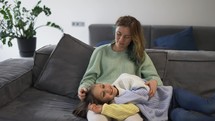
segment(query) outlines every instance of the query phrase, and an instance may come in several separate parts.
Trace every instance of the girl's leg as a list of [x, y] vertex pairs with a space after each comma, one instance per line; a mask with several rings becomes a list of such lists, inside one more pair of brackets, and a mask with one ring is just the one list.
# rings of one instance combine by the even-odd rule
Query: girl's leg
[[215, 121], [215, 117], [210, 116], [205, 114], [205, 115], [200, 113], [188, 111], [182, 108], [176, 108], [175, 110], [174, 108], [170, 114], [170, 117], [172, 121]]
[[194, 94], [190, 92], [183, 89], [181, 89], [177, 88], [179, 89], [174, 89], [173, 95], [179, 106], [180, 107], [185, 109], [192, 110], [198, 112], [206, 113], [207, 114], [211, 114], [215, 113], [215, 96], [208, 98], [204, 98], [200, 96]]
[[111, 121], [111, 119], [101, 114], [97, 114], [92, 111], [89, 110], [87, 114], [87, 117], [88, 121]]
[[139, 115], [141, 114], [136, 113], [138, 114], [135, 114], [131, 116], [130, 116], [123, 121], [143, 121], [143, 118]]

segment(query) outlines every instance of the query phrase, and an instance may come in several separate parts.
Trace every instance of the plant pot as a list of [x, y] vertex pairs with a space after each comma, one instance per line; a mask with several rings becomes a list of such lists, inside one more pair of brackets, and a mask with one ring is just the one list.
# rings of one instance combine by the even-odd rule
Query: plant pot
[[33, 57], [36, 47], [36, 37], [32, 38], [26, 39], [21, 38], [17, 38], [18, 45], [19, 51], [21, 57]]

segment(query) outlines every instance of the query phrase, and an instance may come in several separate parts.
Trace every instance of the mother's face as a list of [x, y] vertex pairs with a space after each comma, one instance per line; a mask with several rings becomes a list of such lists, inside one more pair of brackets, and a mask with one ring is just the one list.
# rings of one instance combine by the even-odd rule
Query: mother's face
[[122, 51], [126, 50], [128, 46], [132, 40], [131, 37], [132, 39], [130, 31], [131, 30], [127, 27], [121, 26], [117, 26], [115, 32], [115, 47], [118, 51]]

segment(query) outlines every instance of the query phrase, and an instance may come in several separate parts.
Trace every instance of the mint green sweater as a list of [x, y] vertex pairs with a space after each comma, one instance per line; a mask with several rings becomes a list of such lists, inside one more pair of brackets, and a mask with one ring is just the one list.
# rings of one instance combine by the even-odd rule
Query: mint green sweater
[[[134, 63], [134, 62], [129, 59], [127, 54], [126, 51], [120, 52], [116, 52], [112, 50], [111, 45], [112, 44], [108, 44], [96, 48], [93, 53], [90, 60], [86, 71], [80, 83], [79, 89], [82, 88], [87, 88], [87, 89], [92, 85], [96, 83], [108, 83], [112, 84], [119, 76], [120, 74], [125, 73], [133, 74], [138, 76], [147, 80], [157, 80], [158, 84], [159, 85], [163, 85], [163, 84], [150, 58], [145, 51], [145, 60], [144, 60], [139, 69]], [[144, 77], [141, 76], [144, 75]]]

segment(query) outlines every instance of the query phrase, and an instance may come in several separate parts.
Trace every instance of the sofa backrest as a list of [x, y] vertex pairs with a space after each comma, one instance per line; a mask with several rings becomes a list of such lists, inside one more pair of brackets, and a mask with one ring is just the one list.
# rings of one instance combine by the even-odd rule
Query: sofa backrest
[[[142, 25], [142, 26], [144, 30], [144, 34], [146, 41], [146, 48], [154, 48], [154, 40], [160, 37], [177, 33], [181, 31], [190, 26], [170, 25]], [[192, 26], [193, 28], [193, 35], [195, 40], [195, 44], [196, 44], [198, 50], [204, 50], [215, 51], [215, 40], [214, 42], [215, 34], [215, 27], [203, 26]], [[91, 46], [95, 46], [98, 42], [101, 42], [107, 40], [114, 40], [114, 24], [93, 24], [89, 25], [89, 42]]]
[[196, 43], [199, 50], [204, 50], [215, 51], [215, 27], [211, 27], [199, 26], [194, 26], [193, 29], [193, 33], [196, 40]]
[[[195, 42], [198, 49], [199, 50], [204, 50], [215, 51], [215, 40], [214, 42], [215, 34], [215, 27], [201, 26], [192, 26], [193, 28], [193, 35], [195, 40], [196, 40]], [[151, 31], [151, 36], [149, 42], [150, 40], [150, 48], [154, 48], [154, 40], [155, 40], [160, 37], [165, 36], [172, 34], [177, 33], [191, 26], [185, 26], [161, 25], [152, 25], [151, 28], [150, 33]]]
[[214, 94], [215, 90], [215, 75], [213, 71], [215, 67], [215, 52], [213, 51], [189, 51], [167, 50], [147, 49], [146, 51], [152, 60], [165, 86], [166, 85], [170, 85], [174, 87], [178, 87], [182, 88], [187, 89], [197, 94], [201, 95], [206, 96]]

